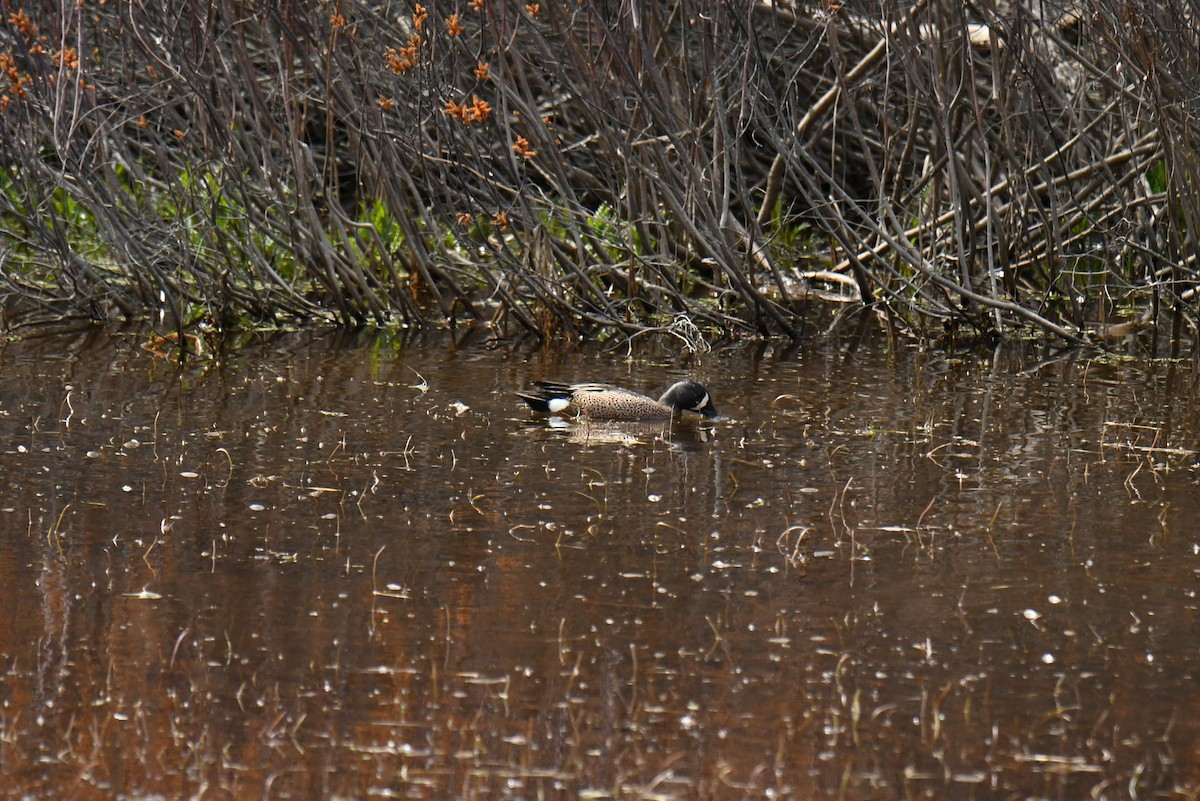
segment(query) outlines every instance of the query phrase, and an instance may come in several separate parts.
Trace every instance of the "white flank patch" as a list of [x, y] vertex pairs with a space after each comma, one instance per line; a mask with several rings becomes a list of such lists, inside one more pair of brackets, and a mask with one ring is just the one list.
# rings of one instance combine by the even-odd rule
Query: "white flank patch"
[[551, 412], [556, 413], [566, 409], [570, 404], [570, 400], [563, 398], [553, 398], [548, 402], [547, 407]]

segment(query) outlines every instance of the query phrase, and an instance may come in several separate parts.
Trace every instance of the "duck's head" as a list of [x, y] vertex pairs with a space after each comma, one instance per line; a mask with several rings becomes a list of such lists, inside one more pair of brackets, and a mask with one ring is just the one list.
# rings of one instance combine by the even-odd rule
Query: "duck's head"
[[707, 418], [714, 419], [721, 417], [715, 407], [708, 391], [703, 385], [693, 381], [680, 381], [670, 386], [658, 401], [663, 404], [670, 407], [678, 413], [685, 411], [693, 411]]

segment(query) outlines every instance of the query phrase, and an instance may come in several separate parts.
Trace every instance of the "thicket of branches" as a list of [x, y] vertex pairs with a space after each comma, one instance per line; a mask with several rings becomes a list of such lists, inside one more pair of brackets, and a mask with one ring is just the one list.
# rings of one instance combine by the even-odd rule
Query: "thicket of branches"
[[553, 336], [654, 329], [804, 335], [852, 314], [926, 340], [952, 330], [992, 336], [1036, 328], [1076, 341], [1096, 322], [1171, 323], [1177, 342], [1195, 326], [1197, 224], [1200, 219], [1200, 26], [1190, 5], [1172, 0], [1082, 0], [1078, 3], [935, 0], [846, 4], [704, 0], [522, 0], [110, 2], [3, 2], [0, 47], [0, 291], [8, 326], [79, 315], [103, 318], [152, 316], [171, 329], [325, 318], [346, 324], [490, 321], [502, 330]]

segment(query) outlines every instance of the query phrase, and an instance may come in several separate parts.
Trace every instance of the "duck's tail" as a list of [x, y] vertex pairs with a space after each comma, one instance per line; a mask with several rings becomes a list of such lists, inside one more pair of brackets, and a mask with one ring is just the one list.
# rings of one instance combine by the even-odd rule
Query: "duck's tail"
[[563, 411], [571, 404], [572, 391], [569, 385], [551, 382], [534, 382], [539, 389], [535, 392], [515, 392], [532, 410], [541, 413], [553, 414]]

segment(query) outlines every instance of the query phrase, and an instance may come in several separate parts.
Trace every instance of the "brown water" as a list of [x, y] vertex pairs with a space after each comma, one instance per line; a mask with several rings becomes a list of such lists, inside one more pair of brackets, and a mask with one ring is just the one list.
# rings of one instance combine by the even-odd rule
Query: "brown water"
[[[179, 368], [141, 350], [142, 337], [90, 335], [0, 345], [0, 667], [0, 765], [6, 798], [138, 799], [609, 798], [1192, 798], [1200, 788], [1200, 567], [1197, 384], [1191, 366], [1078, 355], [1050, 360], [1031, 349], [960, 357], [831, 344], [799, 350], [739, 347], [687, 358], [665, 350], [557, 355], [450, 340], [294, 335], [252, 345], [220, 362]], [[509, 392], [535, 379], [614, 381], [651, 392], [687, 374], [707, 382], [726, 421], [668, 432], [559, 429], [527, 414]]]

